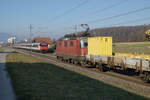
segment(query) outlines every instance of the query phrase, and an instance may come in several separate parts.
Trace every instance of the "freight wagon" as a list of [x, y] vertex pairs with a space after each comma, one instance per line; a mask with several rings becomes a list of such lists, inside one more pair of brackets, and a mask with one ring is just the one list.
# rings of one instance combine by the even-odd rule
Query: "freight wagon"
[[105, 69], [110, 70], [119, 70], [128, 71], [132, 71], [139, 75], [142, 75], [146, 81], [150, 81], [150, 61], [145, 59], [130, 59], [126, 57], [117, 57], [113, 55], [112, 54], [112, 37], [91, 37], [87, 38], [82, 38], [62, 40], [57, 41], [57, 45], [56, 50], [57, 59], [67, 62], [82, 65], [93, 65], [100, 69], [100, 71], [104, 71]]

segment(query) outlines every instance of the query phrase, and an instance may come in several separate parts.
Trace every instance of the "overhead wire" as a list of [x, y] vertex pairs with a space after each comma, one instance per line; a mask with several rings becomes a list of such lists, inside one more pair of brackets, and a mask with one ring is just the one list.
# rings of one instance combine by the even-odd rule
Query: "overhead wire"
[[[95, 20], [91, 21], [90, 21], [86, 24], [91, 24], [104, 21], [107, 20], [109, 20], [120, 17], [132, 14], [139, 12], [143, 12], [142, 11], [150, 9], [150, 6], [146, 7], [143, 8], [139, 9], [138, 9], [124, 13], [119, 14], [112, 16], [108, 17]], [[66, 15], [70, 13], [74, 10], [80, 7], [88, 2], [88, 0], [85, 0], [76, 6], [72, 8], [57, 16], [51, 19], [50, 21], [55, 21], [55, 20], [65, 16]], [[120, 2], [114, 4], [109, 6], [108, 8], [104, 8], [100, 10], [95, 11], [95, 13], [96, 13], [106, 10], [110, 9], [116, 6], [119, 6], [116, 4], [123, 4], [121, 3], [125, 2], [125, 0], [121, 0]], [[138, 20], [140, 20], [139, 18]], [[146, 18], [145, 20], [147, 20]], [[137, 21], [136, 19], [135, 21]], [[114, 25], [116, 25], [115, 23]], [[126, 0], [127, 1], [129, 0]]]
[[[74, 7], [68, 10], [61, 14], [54, 17], [49, 21], [47, 22], [52, 22], [70, 13], [74, 10], [84, 5], [88, 2], [88, 0], [84, 0], [84, 1], [80, 3]], [[129, 0], [121, 0], [121, 1], [114, 4], [110, 5], [107, 7], [101, 9], [94, 12], [91, 13], [94, 13], [104, 11], [112, 8], [119, 5], [124, 3], [125, 2]], [[40, 28], [40, 27], [39, 26], [39, 28]]]
[[80, 3], [74, 7], [64, 12], [63, 13], [52, 18], [49, 22], [51, 22], [55, 20], [65, 16], [66, 15], [70, 13], [74, 10], [84, 5], [88, 2], [88, 0], [84, 0], [84, 1]]
[[150, 6], [146, 7], [143, 8], [139, 9], [138, 9], [124, 13], [123, 13], [116, 15], [108, 17], [95, 20], [87, 22], [89, 24], [91, 24], [104, 21], [107, 20], [109, 20], [120, 17], [132, 14], [139, 12], [143, 12], [142, 11], [150, 9]]
[[118, 2], [103, 8], [92, 12], [88, 14], [91, 15], [103, 12], [112, 8], [120, 5], [128, 1], [129, 0], [122, 0]]
[[121, 24], [126, 24], [138, 22], [150, 20], [150, 15], [149, 17], [143, 18], [132, 20], [125, 21], [118, 23], [116, 23], [108, 25], [104, 25], [104, 27], [108, 27], [119, 26], [117, 25], [122, 26], [124, 26]]
[[109, 5], [105, 7], [95, 11], [87, 13], [83, 15], [78, 16], [81, 17], [85, 17], [86, 15], [86, 18], [90, 16], [91, 17], [95, 15], [95, 14], [99, 14], [105, 11], [118, 6], [123, 4], [128, 1], [130, 0], [122, 0], [118, 2], [111, 5]]
[[111, 25], [119, 25], [129, 23], [139, 22], [144, 21], [150, 20], [150, 16], [148, 17], [139, 19], [131, 20], [127, 21], [114, 24]]
[[[85, 1], [81, 0], [82, 2], [78, 4], [70, 9], [69, 9], [66, 11], [52, 18], [48, 21], [46, 22], [53, 22], [58, 19], [61, 18], [70, 13], [74, 10], [86, 4], [89, 0], [83, 0]], [[43, 28], [43, 26], [42, 28], [40, 23], [39, 25], [34, 25], [38, 28], [37, 29]]]

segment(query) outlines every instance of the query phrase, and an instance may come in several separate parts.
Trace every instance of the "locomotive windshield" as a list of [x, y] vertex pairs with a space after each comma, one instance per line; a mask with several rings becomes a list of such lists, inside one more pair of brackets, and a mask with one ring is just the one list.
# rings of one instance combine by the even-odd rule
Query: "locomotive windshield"
[[43, 47], [48, 46], [48, 44], [41, 44], [39, 45]]
[[87, 48], [88, 44], [87, 40], [80, 40], [80, 48]]

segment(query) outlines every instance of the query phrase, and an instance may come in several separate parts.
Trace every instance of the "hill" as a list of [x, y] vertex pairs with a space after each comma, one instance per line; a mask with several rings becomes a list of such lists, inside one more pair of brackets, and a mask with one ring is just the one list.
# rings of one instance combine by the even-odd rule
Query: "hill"
[[140, 26], [125, 26], [115, 27], [105, 28], [101, 28], [93, 30], [90, 31], [91, 35], [94, 36], [111, 36], [113, 37], [113, 41], [116, 42], [141, 42], [146, 40], [145, 37], [145, 36], [144, 32], [149, 29], [150, 29], [150, 25], [142, 25]]
[[[150, 25], [142, 25], [138, 26], [122, 26], [116, 27], [100, 28], [94, 29], [89, 31], [91, 37], [92, 36], [112, 36], [113, 38], [113, 42], [141, 42], [146, 41], [144, 32], [148, 30], [149, 28], [150, 30]], [[81, 36], [81, 34], [85, 33], [83, 32], [79, 32], [77, 36]], [[74, 36], [74, 35], [75, 34], [71, 35]]]

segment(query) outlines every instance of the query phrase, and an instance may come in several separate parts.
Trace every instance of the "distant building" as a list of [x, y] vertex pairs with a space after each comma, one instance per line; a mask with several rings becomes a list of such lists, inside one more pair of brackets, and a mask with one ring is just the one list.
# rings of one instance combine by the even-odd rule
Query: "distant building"
[[24, 39], [24, 42], [27, 43], [29, 41], [26, 39]]
[[52, 41], [50, 37], [35, 37], [33, 40], [34, 43], [45, 43], [49, 45], [49, 48], [52, 43]]
[[12, 37], [8, 38], [8, 41], [7, 42], [11, 44], [14, 44], [16, 41], [16, 37]]
[[0, 42], [0, 44], [3, 44], [3, 42]]

